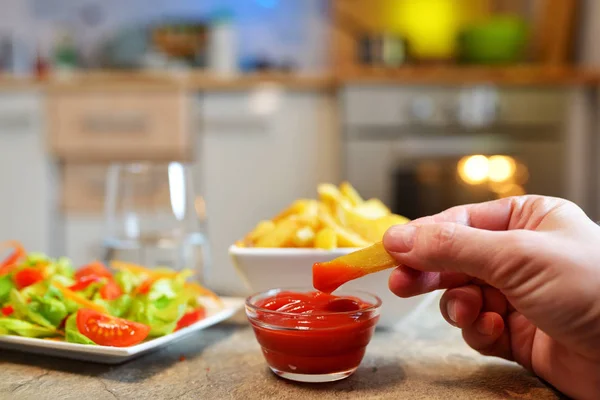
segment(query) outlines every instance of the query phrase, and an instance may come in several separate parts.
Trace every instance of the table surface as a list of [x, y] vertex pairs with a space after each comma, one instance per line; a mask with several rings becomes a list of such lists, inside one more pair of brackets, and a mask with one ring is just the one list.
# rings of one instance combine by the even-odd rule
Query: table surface
[[516, 364], [494, 358], [482, 357], [463, 343], [459, 331], [447, 325], [438, 314], [437, 305], [433, 304], [428, 310], [408, 320], [395, 331], [377, 331], [357, 372], [346, 380], [324, 384], [297, 384], [278, 378], [268, 370], [253, 334], [242, 315], [238, 315], [230, 321], [197, 333], [158, 351], [121, 365], [112, 366], [74, 361], [8, 351], [0, 351], [0, 399], [75, 399], [79, 400], [126, 399], [297, 399], [317, 399], [322, 400], [342, 398], [363, 399], [463, 399], [467, 398], [488, 399], [505, 398], [528, 399], [558, 399], [563, 397]]

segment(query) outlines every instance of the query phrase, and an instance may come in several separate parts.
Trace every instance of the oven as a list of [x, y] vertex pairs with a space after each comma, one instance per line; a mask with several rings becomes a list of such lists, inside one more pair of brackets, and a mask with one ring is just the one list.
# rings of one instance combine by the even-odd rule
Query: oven
[[455, 205], [479, 202], [515, 195], [530, 193], [569, 198], [568, 154], [565, 131], [569, 95], [561, 89], [539, 88], [500, 88], [482, 85], [470, 87], [429, 87], [407, 86], [385, 87], [356, 86], [345, 88], [342, 98], [344, 137], [343, 143], [344, 175], [364, 196], [380, 198], [396, 212], [412, 219], [437, 213]]

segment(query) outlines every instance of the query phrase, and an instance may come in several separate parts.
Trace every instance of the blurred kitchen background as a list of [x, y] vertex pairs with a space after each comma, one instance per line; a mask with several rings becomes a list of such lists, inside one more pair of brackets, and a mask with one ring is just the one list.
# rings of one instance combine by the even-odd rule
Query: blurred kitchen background
[[[109, 257], [138, 257], [142, 247], [148, 263], [164, 262], [174, 250], [189, 263], [205, 262], [205, 283], [222, 294], [241, 294], [245, 289], [235, 274], [226, 249], [262, 219], [268, 219], [298, 197], [315, 197], [317, 183], [349, 180], [364, 197], [379, 197], [396, 212], [412, 218], [437, 212], [454, 205], [528, 193], [558, 196], [576, 201], [593, 219], [600, 219], [599, 155], [597, 94], [600, 83], [600, 48], [594, 39], [600, 36], [600, 2], [591, 0], [0, 0], [0, 240], [19, 239], [31, 250], [70, 256], [76, 264]], [[184, 239], [168, 239], [173, 226], [185, 232]]]

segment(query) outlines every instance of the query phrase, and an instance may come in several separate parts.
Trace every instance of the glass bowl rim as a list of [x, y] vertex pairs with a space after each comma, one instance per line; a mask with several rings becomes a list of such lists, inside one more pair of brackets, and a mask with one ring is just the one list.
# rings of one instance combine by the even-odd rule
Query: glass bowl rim
[[365, 313], [375, 311], [381, 308], [382, 304], [382, 301], [380, 297], [374, 294], [365, 291], [352, 289], [342, 290], [337, 293], [333, 291], [333, 295], [347, 296], [360, 295], [355, 297], [359, 297], [363, 301], [365, 300], [361, 297], [365, 295], [375, 300], [375, 303], [363, 309], [350, 311], [326, 312], [307, 314], [303, 314], [288, 312], [272, 310], [260, 307], [252, 303], [252, 300], [264, 295], [274, 295], [278, 293], [286, 291], [298, 293], [317, 291], [316, 289], [308, 287], [284, 287], [280, 288], [274, 288], [252, 294], [246, 298], [245, 303], [246, 310], [250, 309], [255, 312], [261, 312], [266, 314], [291, 317], [305, 317], [328, 316], [351, 315], [359, 313]]

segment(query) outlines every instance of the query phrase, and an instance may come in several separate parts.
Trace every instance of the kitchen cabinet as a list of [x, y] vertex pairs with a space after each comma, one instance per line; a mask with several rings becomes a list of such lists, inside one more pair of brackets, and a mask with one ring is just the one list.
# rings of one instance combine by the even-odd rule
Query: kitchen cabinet
[[38, 91], [28, 91], [12, 92], [0, 92], [0, 185], [1, 189], [0, 204], [0, 240], [15, 239], [23, 242], [27, 249], [52, 253], [59, 251], [60, 245], [60, 224], [56, 224], [57, 208], [57, 177], [53, 163], [47, 151], [44, 134], [43, 96]]
[[336, 127], [334, 99], [326, 94], [294, 91], [282, 93], [270, 113], [257, 113], [252, 111], [260, 99], [260, 93], [250, 92], [224, 92], [203, 94], [201, 101], [202, 117], [200, 139], [197, 144], [197, 186], [205, 198], [208, 218], [208, 234], [211, 245], [212, 265], [205, 275], [209, 285], [221, 293], [239, 295], [247, 292], [235, 271], [228, 254], [228, 247], [255, 226], [259, 220], [271, 218], [295, 199], [302, 197], [316, 197], [316, 184], [328, 181], [337, 182], [339, 178], [339, 131]]
[[[228, 255], [228, 247], [252, 228], [261, 219], [271, 218], [295, 199], [301, 197], [316, 197], [316, 184], [328, 181], [337, 182], [339, 178], [339, 130], [335, 125], [335, 105], [333, 97], [320, 92], [304, 91], [282, 92], [274, 108], [267, 113], [253, 102], [261, 95], [251, 90], [200, 93], [194, 103], [196, 120], [192, 124], [195, 136], [193, 167], [196, 191], [205, 201], [208, 216], [207, 227], [210, 246], [211, 263], [205, 274], [207, 284], [220, 293], [232, 295], [247, 294], [246, 289], [236, 273]], [[65, 213], [64, 222], [65, 251], [77, 265], [100, 256], [100, 247], [104, 231], [103, 216], [99, 201], [85, 200], [91, 209], [74, 207], [82, 201], [62, 203], [73, 207]], [[98, 169], [89, 167], [89, 180], [98, 181]], [[79, 180], [85, 175], [81, 166], [77, 166]], [[86, 189], [87, 199], [92, 190]], [[100, 188], [97, 181], [94, 186]]]
[[83, 88], [54, 90], [48, 93], [49, 116], [48, 120], [49, 146], [54, 154], [61, 159], [84, 161], [145, 160], [189, 160], [193, 149], [191, 141], [191, 111], [193, 107], [189, 93], [181, 89], [175, 87], [158, 89], [132, 90], [127, 88], [115, 89]]

